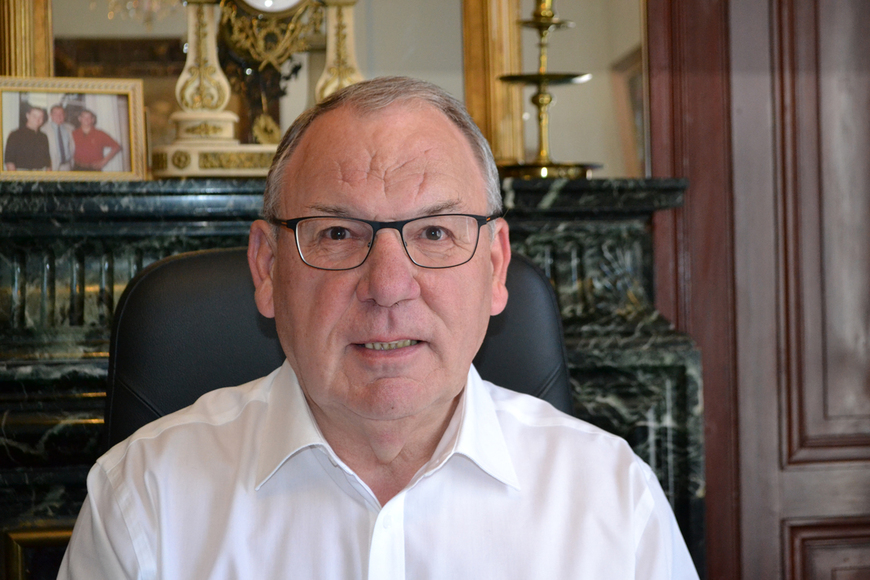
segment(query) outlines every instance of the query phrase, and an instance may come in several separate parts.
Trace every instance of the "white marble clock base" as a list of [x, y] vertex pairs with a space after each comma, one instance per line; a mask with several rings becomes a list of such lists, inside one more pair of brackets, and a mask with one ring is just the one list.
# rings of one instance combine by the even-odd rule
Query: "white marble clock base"
[[177, 142], [171, 145], [155, 147], [152, 153], [152, 173], [155, 178], [174, 177], [265, 177], [278, 147], [273, 145], [203, 142]]

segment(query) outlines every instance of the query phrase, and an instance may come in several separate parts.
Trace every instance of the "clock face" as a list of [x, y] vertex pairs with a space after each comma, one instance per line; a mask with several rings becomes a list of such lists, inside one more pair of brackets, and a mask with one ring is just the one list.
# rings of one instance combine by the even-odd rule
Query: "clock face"
[[239, 0], [241, 4], [253, 9], [255, 11], [272, 15], [290, 11], [304, 0]]

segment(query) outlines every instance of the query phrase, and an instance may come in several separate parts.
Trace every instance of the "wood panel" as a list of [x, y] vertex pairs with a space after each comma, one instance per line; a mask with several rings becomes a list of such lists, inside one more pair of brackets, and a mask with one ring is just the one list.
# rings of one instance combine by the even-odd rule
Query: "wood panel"
[[870, 328], [870, 253], [865, 248], [870, 222], [870, 172], [865, 165], [870, 148], [870, 43], [862, 32], [870, 18], [870, 5], [864, 0], [730, 0], [733, 167], [734, 171], [736, 317], [738, 362], [741, 540], [741, 574], [743, 578], [862, 579], [870, 573], [870, 454], [867, 335]]
[[870, 55], [870, 40], [863, 31], [870, 18], [870, 2], [806, 2], [780, 2], [779, 17], [782, 86], [779, 110], [782, 126], [783, 160], [782, 211], [785, 285], [788, 307], [784, 312], [784, 348], [787, 357], [788, 453], [788, 463], [870, 459], [870, 292], [870, 245], [864, 243], [870, 216], [870, 168], [865, 160], [870, 144]]
[[682, 331], [687, 332], [698, 344], [702, 353], [705, 417], [707, 578], [732, 580], [740, 577], [736, 402], [735, 379], [733, 236], [729, 117], [728, 48], [728, 1], [682, 2], [674, 0], [647, 0], [647, 12], [650, 78], [651, 161], [653, 175], [683, 177], [690, 179], [684, 208], [656, 214], [654, 225], [657, 308]]
[[870, 519], [835, 519], [833, 520], [799, 521], [785, 521], [784, 526], [784, 534], [787, 540], [788, 551], [786, 565], [786, 578], [797, 580], [870, 580]]

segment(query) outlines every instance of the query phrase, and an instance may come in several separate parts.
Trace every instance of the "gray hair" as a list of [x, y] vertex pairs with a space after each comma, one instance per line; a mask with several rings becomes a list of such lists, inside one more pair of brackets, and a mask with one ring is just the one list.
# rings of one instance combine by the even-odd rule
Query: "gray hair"
[[347, 105], [362, 114], [379, 111], [396, 102], [418, 101], [429, 104], [444, 114], [465, 136], [471, 146], [486, 183], [487, 191], [487, 213], [492, 214], [502, 213], [502, 200], [497, 168], [489, 145], [461, 102], [436, 85], [417, 79], [393, 76], [377, 78], [352, 85], [338, 91], [300, 115], [286, 132], [271, 165], [266, 181], [263, 205], [263, 217], [267, 219], [294, 217], [277, 215], [283, 181], [283, 169], [313, 121], [327, 112]]

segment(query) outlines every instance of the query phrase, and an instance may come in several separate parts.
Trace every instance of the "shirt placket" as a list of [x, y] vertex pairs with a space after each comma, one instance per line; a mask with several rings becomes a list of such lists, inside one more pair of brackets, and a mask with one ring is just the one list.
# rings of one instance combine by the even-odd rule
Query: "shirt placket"
[[405, 576], [404, 511], [404, 505], [406, 492], [401, 492], [385, 504], [377, 516], [372, 534], [369, 557], [368, 580], [404, 580]]

